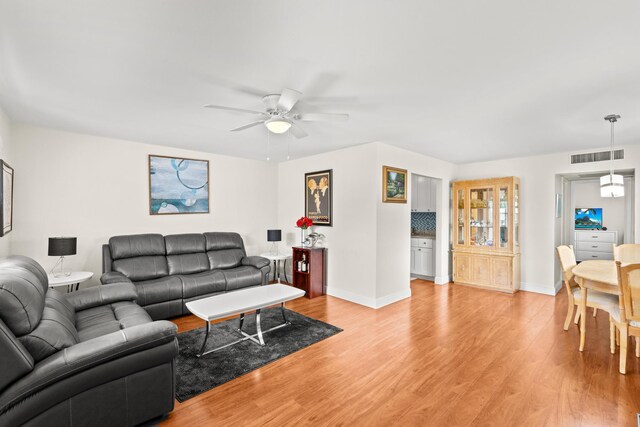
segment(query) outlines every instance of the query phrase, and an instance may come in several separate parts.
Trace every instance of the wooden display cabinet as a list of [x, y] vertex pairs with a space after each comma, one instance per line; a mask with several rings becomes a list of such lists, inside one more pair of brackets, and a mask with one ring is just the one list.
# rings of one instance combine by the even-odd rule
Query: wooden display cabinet
[[518, 177], [507, 177], [453, 182], [452, 190], [453, 194], [453, 282], [514, 293], [520, 289], [520, 246], [519, 242], [520, 182]]
[[[293, 286], [305, 291], [306, 298], [313, 298], [325, 294], [325, 260], [326, 248], [313, 248], [293, 247], [292, 262], [292, 266], [293, 276], [292, 281]], [[306, 272], [298, 271], [298, 261], [303, 260], [303, 254], [306, 259], [308, 264], [308, 268]]]

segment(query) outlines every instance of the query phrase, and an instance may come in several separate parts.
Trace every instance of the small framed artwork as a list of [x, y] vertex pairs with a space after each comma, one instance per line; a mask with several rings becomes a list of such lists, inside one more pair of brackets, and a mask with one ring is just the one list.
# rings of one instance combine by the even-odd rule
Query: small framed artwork
[[1, 193], [0, 198], [0, 222], [2, 225], [0, 232], [0, 236], [3, 236], [12, 231], [13, 213], [13, 192], [14, 170], [7, 163], [0, 159], [0, 163], [2, 170], [0, 176], [0, 189]]
[[407, 170], [387, 166], [383, 166], [383, 180], [382, 185], [383, 203], [407, 203]]
[[332, 190], [333, 186], [332, 179], [332, 170], [305, 173], [305, 215], [313, 221], [313, 225], [326, 226], [332, 226]]
[[205, 160], [178, 158], [163, 156], [149, 155], [149, 203], [151, 215], [209, 213], [209, 162]]

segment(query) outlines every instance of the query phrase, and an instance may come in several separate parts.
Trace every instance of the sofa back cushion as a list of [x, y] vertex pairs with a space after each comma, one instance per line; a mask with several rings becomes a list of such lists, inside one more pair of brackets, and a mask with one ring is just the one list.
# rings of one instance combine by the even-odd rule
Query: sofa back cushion
[[18, 338], [31, 355], [36, 363], [65, 348], [73, 345], [79, 343], [79, 337], [75, 327], [64, 314], [50, 307], [45, 307], [43, 313], [42, 318], [37, 326], [34, 330], [27, 334]]
[[204, 233], [207, 254], [209, 261], [209, 265], [211, 269], [221, 269], [237, 267], [241, 264], [242, 258], [246, 256], [243, 241], [239, 233], [219, 232]]
[[205, 237], [201, 234], [179, 234], [165, 236], [165, 242], [167, 254], [167, 261], [170, 275], [183, 274], [192, 274], [202, 272], [209, 269], [209, 262], [205, 250]]
[[29, 333], [36, 328], [41, 319], [45, 303], [45, 295], [48, 289], [48, 280], [46, 272], [32, 259], [21, 256], [10, 256], [0, 260], [0, 318], [16, 337]]
[[149, 280], [165, 276], [169, 274], [166, 256], [165, 241], [163, 236], [159, 234], [144, 234], [140, 235], [116, 236], [109, 239], [109, 245], [113, 261], [112, 266], [113, 270], [123, 274], [133, 281]]

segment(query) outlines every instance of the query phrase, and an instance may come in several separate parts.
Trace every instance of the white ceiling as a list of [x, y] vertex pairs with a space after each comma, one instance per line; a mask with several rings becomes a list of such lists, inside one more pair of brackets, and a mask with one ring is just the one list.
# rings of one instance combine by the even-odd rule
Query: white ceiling
[[636, 0], [489, 1], [361, 0], [274, 0], [178, 1], [0, 0], [0, 103], [12, 120], [79, 132], [258, 159], [267, 157], [267, 130], [261, 126], [237, 133], [228, 130], [253, 121], [254, 116], [201, 108], [210, 103], [258, 110], [261, 106], [259, 93], [278, 93], [285, 87], [301, 90], [305, 97], [298, 107], [307, 111], [346, 112], [352, 115], [347, 123], [303, 124], [310, 136], [302, 140], [271, 134], [271, 159], [284, 160], [289, 142], [293, 158], [378, 140], [456, 163], [608, 146], [609, 126], [602, 117], [613, 112], [623, 115], [616, 127], [617, 144], [640, 143], [640, 3]]

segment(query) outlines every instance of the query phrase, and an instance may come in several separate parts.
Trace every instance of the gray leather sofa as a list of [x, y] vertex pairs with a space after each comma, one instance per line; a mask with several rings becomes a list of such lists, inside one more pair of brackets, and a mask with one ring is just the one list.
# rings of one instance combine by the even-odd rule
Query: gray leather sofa
[[48, 287], [48, 276], [40, 265], [28, 257], [12, 256], [0, 260], [0, 426], [118, 426], [142, 424], [170, 412], [174, 405], [175, 375], [174, 360], [178, 352], [175, 324], [165, 321], [153, 322], [148, 314], [134, 302], [137, 296], [135, 287], [128, 283], [94, 287], [63, 295]]
[[137, 302], [148, 312], [153, 319], [166, 319], [189, 313], [185, 305], [189, 301], [243, 288], [267, 284], [271, 266], [267, 258], [252, 256], [247, 258], [242, 237], [238, 233], [222, 232], [209, 232], [202, 234], [180, 234], [163, 236], [159, 234], [149, 234], [118, 236], [111, 237], [108, 244], [103, 245], [103, 273], [101, 280], [103, 285], [127, 281], [134, 284], [138, 294]]

